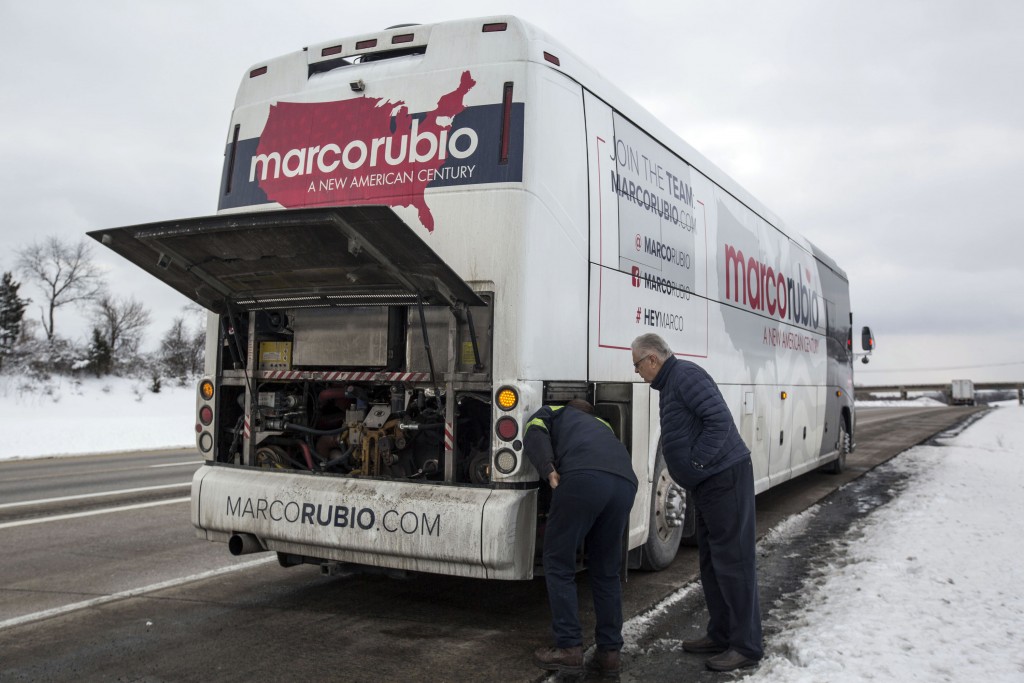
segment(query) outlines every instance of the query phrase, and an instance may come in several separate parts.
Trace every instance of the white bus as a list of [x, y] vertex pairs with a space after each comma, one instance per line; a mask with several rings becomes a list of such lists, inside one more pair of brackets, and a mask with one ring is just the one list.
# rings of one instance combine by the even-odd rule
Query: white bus
[[668, 477], [659, 450], [658, 397], [633, 373], [629, 345], [638, 334], [655, 331], [667, 339], [676, 353], [705, 367], [719, 384], [753, 456], [758, 492], [817, 467], [841, 468], [854, 432], [851, 316], [846, 275], [830, 258], [784, 225], [722, 172], [549, 36], [516, 18], [502, 17], [401, 27], [330, 41], [255, 65], [244, 74], [228, 131], [217, 215], [99, 231], [91, 235], [210, 311], [204, 377], [197, 396], [197, 447], [206, 461], [192, 480], [192, 521], [200, 537], [227, 544], [234, 554], [274, 550], [282, 565], [347, 563], [493, 579], [530, 579], [540, 547], [549, 493], [524, 455], [521, 430], [533, 410], [577, 397], [592, 400], [630, 450], [640, 485], [627, 536], [631, 567], [666, 567], [693, 526], [686, 494]]

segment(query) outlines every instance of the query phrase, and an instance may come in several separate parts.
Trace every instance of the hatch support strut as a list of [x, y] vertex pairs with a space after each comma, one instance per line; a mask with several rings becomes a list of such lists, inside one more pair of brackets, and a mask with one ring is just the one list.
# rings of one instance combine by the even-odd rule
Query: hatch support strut
[[437, 383], [435, 369], [428, 333], [422, 296], [417, 296], [417, 303], [423, 339], [424, 346], [426, 353], [429, 366], [432, 384], [437, 387]]
[[467, 321], [471, 344], [474, 356], [474, 372], [481, 372], [484, 368], [481, 358], [478, 343], [476, 332], [471, 310], [471, 307], [459, 301], [458, 309], [465, 312]]

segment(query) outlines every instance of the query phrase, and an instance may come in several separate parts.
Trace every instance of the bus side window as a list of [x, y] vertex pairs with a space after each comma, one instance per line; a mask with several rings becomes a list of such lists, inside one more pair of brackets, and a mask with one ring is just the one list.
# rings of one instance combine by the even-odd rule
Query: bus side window
[[837, 311], [835, 303], [825, 298], [826, 320], [826, 337], [830, 355], [834, 355], [837, 361], [842, 362], [847, 362], [849, 350], [847, 346], [847, 340], [840, 325], [841, 321], [837, 320]]

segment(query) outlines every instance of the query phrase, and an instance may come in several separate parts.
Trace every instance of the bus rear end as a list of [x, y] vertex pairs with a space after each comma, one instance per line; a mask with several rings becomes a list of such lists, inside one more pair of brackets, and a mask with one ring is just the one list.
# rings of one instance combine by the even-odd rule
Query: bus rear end
[[501, 298], [517, 288], [519, 236], [507, 227], [528, 211], [522, 189], [527, 42], [517, 21], [500, 19], [402, 28], [327, 43], [254, 66], [244, 75], [229, 128], [218, 215], [93, 232], [92, 236], [208, 309], [207, 372], [197, 391], [197, 445], [206, 462], [192, 480], [192, 520], [201, 538], [226, 543], [234, 554], [276, 550], [282, 565], [351, 563], [483, 578], [526, 579], [533, 577], [538, 505], [536, 475], [522, 457], [521, 426], [539, 403], [541, 382], [502, 379], [523, 377], [512, 340], [500, 332], [517, 302]]

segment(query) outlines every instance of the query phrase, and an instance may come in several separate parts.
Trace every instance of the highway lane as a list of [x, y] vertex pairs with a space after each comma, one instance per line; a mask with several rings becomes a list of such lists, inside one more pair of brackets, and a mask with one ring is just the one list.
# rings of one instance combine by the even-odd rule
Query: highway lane
[[[528, 653], [546, 638], [548, 617], [543, 582], [488, 582], [420, 574], [399, 578], [376, 575], [323, 576], [313, 567], [280, 569], [267, 554], [232, 559], [223, 546], [195, 539], [188, 518], [188, 503], [183, 502], [0, 529], [0, 543], [6, 550], [0, 563], [0, 653], [0, 679], [59, 680], [73, 672], [83, 680], [140, 679], [187, 680], [247, 680], [290, 677], [336, 680], [538, 680]], [[848, 472], [837, 476], [813, 473], [758, 496], [759, 533], [819, 500], [844, 482], [969, 415], [970, 409], [889, 409], [887, 420], [861, 415], [857, 452], [850, 456]], [[696, 577], [696, 552], [684, 547], [670, 569], [656, 574], [632, 573], [625, 594], [626, 616], [639, 614]], [[2, 622], [69, 605], [86, 605], [74, 611], [4, 627]], [[591, 627], [585, 574], [580, 576], [586, 630]], [[95, 470], [116, 468], [110, 461], [96, 460]], [[254, 567], [245, 563], [266, 557], [271, 562]], [[160, 587], [137, 596], [132, 591], [155, 585]], [[209, 576], [206, 572], [236, 568], [228, 574]], [[132, 477], [132, 485], [158, 480]], [[7, 462], [0, 467], [0, 478], [7, 479]]]
[[166, 486], [190, 482], [192, 473], [202, 463], [195, 449], [145, 452], [0, 461], [0, 515], [18, 503], [78, 496], [91, 496], [108, 491], [116, 490], [120, 491], [153, 486]]
[[913, 405], [909, 407], [894, 407], [890, 406], [871, 408], [857, 408], [857, 426], [863, 428], [870, 425], [891, 420], [898, 418], [904, 419], [915, 415], [926, 414], [932, 411], [936, 410], [937, 406], [921, 406]]
[[240, 564], [244, 559], [231, 557], [223, 547], [196, 538], [189, 519], [189, 496], [192, 475], [202, 462], [195, 450], [162, 451], [6, 461], [0, 462], [0, 543], [5, 550], [0, 565], [0, 623], [51, 610], [58, 610], [173, 580]]

